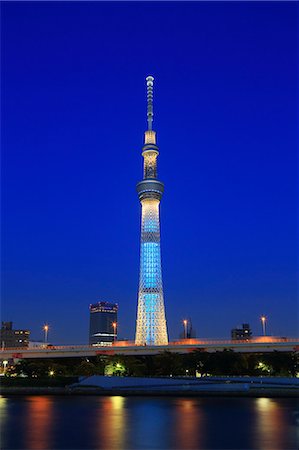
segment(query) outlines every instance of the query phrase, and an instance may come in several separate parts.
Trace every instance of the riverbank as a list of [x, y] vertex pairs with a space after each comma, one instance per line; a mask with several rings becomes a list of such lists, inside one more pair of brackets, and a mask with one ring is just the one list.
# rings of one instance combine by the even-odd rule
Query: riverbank
[[4, 396], [43, 395], [76, 396], [88, 396], [92, 395], [103, 396], [121, 396], [125, 397], [130, 396], [137, 396], [146, 397], [150, 396], [173, 397], [251, 397], [288, 398], [292, 397], [294, 398], [299, 397], [298, 390], [287, 388], [258, 388], [241, 391], [239, 390], [234, 391], [234, 390], [229, 391], [223, 390], [211, 391], [207, 390], [203, 391], [188, 390], [184, 389], [180, 390], [170, 390], [164, 391], [152, 389], [148, 390], [136, 390], [132, 389], [124, 391], [125, 390], [111, 389], [89, 388], [68, 389], [70, 388], [27, 388], [17, 387], [19, 388], [5, 388], [1, 389], [0, 394]]
[[202, 378], [182, 377], [165, 377], [155, 378], [141, 377], [91, 376], [89, 377], [84, 377], [64, 383], [62, 379], [59, 384], [52, 384], [45, 381], [44, 385], [33, 385], [28, 384], [30, 380], [27, 377], [25, 385], [2, 385], [0, 391], [2, 395], [77, 395], [154, 396], [180, 396], [215, 397], [219, 396], [226, 397], [298, 397], [299, 391], [299, 378], [261, 377], [206, 377]]

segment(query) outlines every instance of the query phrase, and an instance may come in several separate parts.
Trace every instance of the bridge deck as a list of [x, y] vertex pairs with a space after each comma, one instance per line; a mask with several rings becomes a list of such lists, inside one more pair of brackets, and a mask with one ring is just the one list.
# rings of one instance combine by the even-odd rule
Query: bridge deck
[[65, 346], [55, 346], [28, 348], [5, 348], [0, 351], [0, 360], [9, 359], [44, 358], [83, 357], [102, 355], [112, 355], [116, 354], [131, 355], [153, 355], [165, 351], [180, 353], [186, 353], [191, 352], [197, 349], [210, 352], [221, 351], [225, 349], [230, 349], [239, 352], [267, 352], [276, 350], [281, 351], [299, 351], [299, 338], [283, 338], [261, 337], [246, 341], [224, 340], [209, 340], [189, 339], [181, 341], [175, 341], [163, 346], [136, 346], [133, 342], [125, 341], [119, 341], [110, 346], [91, 346], [87, 345]]

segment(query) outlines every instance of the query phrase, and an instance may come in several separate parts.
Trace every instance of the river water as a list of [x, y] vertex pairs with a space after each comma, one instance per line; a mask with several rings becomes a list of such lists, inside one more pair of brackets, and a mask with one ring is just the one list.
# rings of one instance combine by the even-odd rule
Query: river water
[[75, 450], [102, 449], [106, 450], [149, 449], [163, 450], [182, 449], [195, 449], [282, 450], [299, 450], [299, 407], [297, 399], [241, 398], [185, 398], [163, 397], [79, 396], [44, 396], [0, 397], [1, 449], [41, 450], [46, 449], [53, 450], [68, 449]]

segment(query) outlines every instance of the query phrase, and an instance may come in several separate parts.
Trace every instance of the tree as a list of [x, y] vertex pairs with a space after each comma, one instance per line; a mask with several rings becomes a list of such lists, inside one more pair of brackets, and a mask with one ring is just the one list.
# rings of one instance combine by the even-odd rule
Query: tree
[[84, 360], [86, 361], [82, 361], [75, 369], [75, 371], [76, 375], [83, 376], [92, 376], [96, 374], [96, 366], [91, 362]]
[[267, 365], [269, 368], [270, 374], [276, 376], [295, 376], [297, 371], [297, 362], [298, 364], [297, 355], [295, 352], [282, 352], [275, 350], [263, 355], [261, 359], [261, 363]]
[[210, 353], [205, 365], [205, 372], [214, 375], [243, 375], [247, 373], [247, 364], [246, 359], [242, 353], [236, 353], [232, 350], [226, 350], [226, 349], [221, 352], [217, 351], [214, 353]]
[[41, 377], [48, 376], [49, 370], [49, 362], [45, 361], [20, 360], [17, 364], [15, 368], [15, 373], [18, 375], [24, 375], [30, 377]]
[[182, 362], [182, 358], [180, 354], [176, 353], [172, 353], [168, 351], [164, 351], [155, 357], [155, 359], [156, 375], [169, 376], [175, 376], [184, 375], [184, 370]]

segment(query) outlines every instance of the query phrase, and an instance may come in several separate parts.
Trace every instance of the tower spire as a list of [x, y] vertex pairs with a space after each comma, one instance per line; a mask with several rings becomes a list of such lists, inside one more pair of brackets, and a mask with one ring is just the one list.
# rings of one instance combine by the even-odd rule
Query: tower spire
[[146, 78], [147, 86], [147, 114], [148, 130], [152, 130], [153, 114], [153, 84], [154, 78], [153, 76], [149, 76]]

